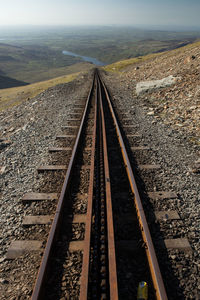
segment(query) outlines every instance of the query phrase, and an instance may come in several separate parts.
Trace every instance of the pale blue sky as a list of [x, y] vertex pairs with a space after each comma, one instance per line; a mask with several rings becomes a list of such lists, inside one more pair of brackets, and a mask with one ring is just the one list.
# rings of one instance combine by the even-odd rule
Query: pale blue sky
[[148, 25], [171, 25], [200, 26], [200, 0], [100, 0], [94, 1], [96, 0], [0, 0], [0, 25], [22, 25], [26, 24], [35, 25], [105, 25], [113, 24], [124, 25], [137, 25], [141, 24]]

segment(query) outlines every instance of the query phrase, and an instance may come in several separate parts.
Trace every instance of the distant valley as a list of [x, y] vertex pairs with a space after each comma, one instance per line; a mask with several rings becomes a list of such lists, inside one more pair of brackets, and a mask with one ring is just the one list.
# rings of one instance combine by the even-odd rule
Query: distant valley
[[[160, 52], [177, 48], [195, 41], [200, 37], [200, 32], [180, 32], [151, 30], [147, 30], [130, 27], [117, 27], [113, 26], [95, 27], [88, 27], [71, 27], [39, 28], [33, 28], [28, 31], [22, 29], [19, 32], [15, 33], [10, 30], [5, 31], [0, 30], [0, 76], [0, 89], [13, 86], [42, 81], [69, 74], [90, 69], [92, 66], [91, 62], [99, 61], [106, 65], [120, 60], [142, 56], [147, 54]], [[88, 57], [94, 59], [89, 62], [84, 62], [84, 57]], [[68, 56], [62, 53], [67, 50]], [[71, 51], [77, 55], [69, 55]]]

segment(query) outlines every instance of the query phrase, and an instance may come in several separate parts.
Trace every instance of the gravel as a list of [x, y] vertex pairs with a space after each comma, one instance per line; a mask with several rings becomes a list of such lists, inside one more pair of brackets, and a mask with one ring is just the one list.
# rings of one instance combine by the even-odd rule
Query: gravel
[[[167, 291], [169, 295], [169, 299], [199, 299], [200, 291], [200, 281], [198, 275], [200, 268], [200, 246], [199, 242], [200, 238], [199, 229], [200, 225], [200, 196], [199, 192], [200, 188], [200, 174], [191, 172], [191, 167], [199, 158], [199, 147], [189, 139], [186, 133], [182, 129], [176, 130], [171, 126], [164, 124], [163, 119], [158, 119], [148, 114], [149, 110], [148, 105], [145, 99], [140, 99], [133, 96], [133, 91], [124, 79], [123, 75], [109, 74], [104, 73], [103, 77], [114, 99], [114, 104], [120, 116], [121, 108], [127, 112], [126, 118], [132, 118], [131, 124], [136, 124], [136, 132], [142, 135], [139, 141], [138, 145], [146, 146], [150, 147], [150, 151], [144, 152], [145, 161], [143, 161], [141, 153], [137, 159], [138, 150], [134, 155], [136, 165], [140, 163], [157, 164], [161, 165], [161, 169], [152, 172], [146, 171], [138, 171], [140, 181], [143, 181], [144, 194], [153, 191], [175, 191], [178, 195], [178, 199], [166, 199], [159, 201], [152, 200], [144, 196], [144, 207], [147, 212], [147, 217], [153, 236], [154, 243], [160, 238], [174, 238], [183, 237], [188, 238], [190, 244], [192, 248], [192, 252], [187, 253], [177, 250], [158, 251], [158, 257], [165, 282]], [[182, 220], [170, 222], [152, 222], [151, 215], [151, 210], [176, 210]], [[129, 141], [131, 146], [136, 146], [133, 139]]]
[[[75, 81], [51, 88], [36, 97], [10, 109], [0, 113], [0, 130], [1, 128], [0, 153], [1, 165], [5, 167], [5, 171], [0, 174], [0, 189], [1, 205], [0, 209], [1, 221], [0, 225], [1, 229], [0, 244], [0, 272], [2, 275], [0, 282], [0, 289], [1, 299], [27, 299], [30, 293], [38, 267], [39, 258], [42, 253], [35, 255], [28, 254], [14, 261], [6, 261], [5, 256], [8, 248], [12, 240], [16, 240], [22, 238], [38, 239], [40, 237], [45, 240], [49, 226], [45, 225], [40, 228], [39, 233], [33, 228], [22, 228], [22, 222], [25, 215], [42, 213], [47, 214], [53, 214], [55, 210], [55, 201], [51, 203], [47, 202], [30, 204], [23, 205], [20, 200], [25, 193], [33, 191], [49, 190], [56, 191], [56, 186], [51, 184], [51, 180], [47, 181], [44, 175], [38, 175], [36, 170], [39, 165], [46, 164], [50, 164], [51, 160], [48, 151], [49, 146], [57, 146], [56, 135], [62, 134], [61, 125], [65, 124], [70, 115], [73, 111], [73, 104], [83, 103], [86, 100], [92, 78], [90, 72], [86, 75], [80, 75]], [[31, 265], [37, 266], [36, 270], [31, 270]], [[53, 162], [56, 163], [56, 158], [52, 156]], [[24, 261], [25, 267], [21, 267]]]

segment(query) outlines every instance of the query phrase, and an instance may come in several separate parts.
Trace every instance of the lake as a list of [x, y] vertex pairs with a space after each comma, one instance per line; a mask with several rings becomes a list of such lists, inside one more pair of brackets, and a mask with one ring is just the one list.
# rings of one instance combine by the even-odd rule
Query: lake
[[98, 66], [105, 66], [106, 64], [100, 61], [95, 58], [84, 56], [79, 55], [69, 51], [67, 51], [65, 50], [61, 52], [65, 55], [67, 55], [75, 57], [82, 58], [84, 61], [92, 63]]

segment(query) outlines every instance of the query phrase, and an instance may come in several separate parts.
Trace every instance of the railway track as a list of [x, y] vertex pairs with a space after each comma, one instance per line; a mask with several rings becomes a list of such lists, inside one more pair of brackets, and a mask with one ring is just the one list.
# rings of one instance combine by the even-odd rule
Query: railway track
[[[147, 281], [149, 286], [149, 299], [167, 299], [165, 290], [145, 216], [127, 153], [108, 92], [97, 71], [94, 76], [94, 80], [87, 101], [78, 133], [76, 139], [55, 214], [31, 299], [54, 299], [58, 298], [81, 299], [112, 299], [136, 297], [138, 281]], [[89, 172], [88, 181], [87, 214], [72, 216], [71, 225], [68, 219], [76, 192], [78, 188], [80, 172], [84, 169]], [[65, 270], [67, 257], [76, 252], [79, 253], [81, 277], [79, 273], [77, 280], [81, 284], [74, 287], [77, 293], [70, 295], [72, 288], [67, 288]], [[83, 224], [84, 237], [82, 241], [70, 241], [69, 233], [73, 223], [79, 218], [78, 224]], [[80, 162], [83, 151], [90, 151], [90, 165], [84, 165], [84, 159]], [[62, 152], [63, 148], [50, 150]], [[90, 138], [90, 147], [86, 142]], [[68, 138], [64, 135], [58, 138]]]
[[[38, 167], [38, 172], [55, 172], [56, 178], [49, 194], [49, 184], [42, 189], [43, 193], [30, 193], [24, 196], [24, 201], [50, 199], [58, 199], [54, 217], [46, 212], [43, 216], [32, 216], [26, 219], [26, 225], [35, 224], [52, 223], [46, 244], [32, 295], [32, 300], [43, 299], [136, 299], [139, 282], [144, 281], [148, 283], [148, 299], [167, 299], [166, 293], [151, 237], [142, 204], [118, 121], [108, 91], [96, 69], [91, 89], [84, 108], [77, 105], [76, 116], [80, 118], [80, 127], [77, 127], [77, 119], [72, 116], [70, 126], [64, 124], [63, 129], [69, 132], [56, 137], [60, 147], [50, 147], [49, 152], [56, 157], [52, 165]], [[137, 138], [137, 132], [133, 133], [134, 128], [131, 128], [131, 136]], [[41, 247], [32, 241], [31, 247]], [[71, 150], [71, 155], [66, 158], [66, 154]], [[58, 191], [62, 184], [62, 190]], [[56, 182], [60, 183], [56, 186]]]

